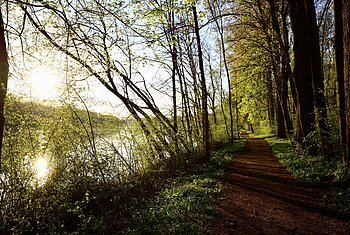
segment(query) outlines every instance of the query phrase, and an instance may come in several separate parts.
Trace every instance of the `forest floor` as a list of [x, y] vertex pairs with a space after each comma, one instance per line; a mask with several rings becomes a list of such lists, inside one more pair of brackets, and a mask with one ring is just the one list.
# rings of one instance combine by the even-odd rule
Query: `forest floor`
[[230, 163], [222, 182], [223, 186], [222, 191], [219, 196], [217, 213], [216, 218], [213, 223], [213, 234], [327, 234], [350, 234], [350, 223], [343, 220], [322, 207], [322, 198], [320, 194], [323, 189], [322, 186], [318, 186], [305, 184], [293, 178], [287, 170], [277, 160], [273, 155], [271, 148], [265, 140], [256, 138], [250, 138], [246, 133], [243, 137], [247, 138], [246, 146], [246, 150], [236, 156], [234, 161]]

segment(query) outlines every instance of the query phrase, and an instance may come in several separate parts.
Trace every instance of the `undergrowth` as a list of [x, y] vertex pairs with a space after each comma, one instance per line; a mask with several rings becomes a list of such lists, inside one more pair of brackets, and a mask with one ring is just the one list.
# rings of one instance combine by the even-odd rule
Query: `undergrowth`
[[342, 164], [340, 157], [336, 157], [331, 161], [326, 161], [324, 157], [320, 156], [311, 156], [302, 152], [298, 152], [294, 149], [290, 140], [288, 139], [281, 139], [273, 137], [269, 137], [264, 139], [266, 139], [272, 147], [272, 151], [277, 158], [287, 169], [294, 177], [306, 183], [323, 185], [325, 190], [323, 194], [325, 204], [324, 206], [334, 211], [337, 211], [346, 216], [350, 216], [350, 188], [349, 183], [341, 183], [345, 175], [345, 170]]
[[327, 161], [321, 156], [312, 156], [305, 154], [301, 152], [297, 153], [294, 149], [292, 145], [290, 140], [286, 139], [280, 139], [272, 137], [273, 138], [266, 138], [272, 147], [272, 150], [274, 154], [282, 164], [286, 166], [288, 170], [292, 173], [294, 177], [299, 179], [305, 182], [312, 183], [318, 183], [335, 179], [335, 180], [339, 179], [344, 176], [344, 169], [340, 161], [336, 158], [331, 161]]
[[227, 165], [233, 159], [233, 154], [243, 150], [245, 145], [244, 140], [238, 140], [232, 145], [223, 147], [214, 151], [211, 156], [211, 162], [207, 164], [197, 165], [191, 169], [182, 172], [182, 174], [174, 178], [168, 179], [163, 190], [155, 197], [144, 203], [141, 208], [134, 213], [133, 219], [124, 234], [209, 234], [208, 220], [212, 219], [214, 210], [215, 200], [221, 189], [220, 178], [222, 176]]

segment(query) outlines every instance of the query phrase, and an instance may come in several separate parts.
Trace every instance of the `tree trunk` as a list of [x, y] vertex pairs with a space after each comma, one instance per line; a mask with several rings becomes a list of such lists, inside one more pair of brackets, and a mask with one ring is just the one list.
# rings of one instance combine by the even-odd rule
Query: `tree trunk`
[[177, 110], [177, 103], [176, 84], [176, 73], [178, 65], [177, 64], [177, 50], [175, 42], [176, 42], [176, 36], [174, 31], [175, 29], [173, 13], [172, 14], [172, 24], [171, 37], [173, 44], [170, 49], [171, 50], [172, 64], [172, 90], [173, 110], [173, 118], [174, 118], [173, 122], [175, 139], [175, 144], [176, 152], [178, 152], [178, 144], [177, 139], [176, 137], [178, 133]]
[[336, 84], [337, 92], [337, 96], [338, 114], [339, 122], [340, 142], [342, 150], [342, 156], [343, 164], [346, 164], [346, 155], [347, 155], [345, 146], [346, 144], [346, 122], [345, 107], [344, 84], [344, 60], [343, 33], [342, 4], [342, 0], [334, 0], [334, 25], [335, 29], [334, 34], [335, 59], [336, 70], [337, 76]]
[[[192, 134], [191, 115], [189, 96], [187, 86], [187, 82], [185, 81], [185, 77], [184, 66], [182, 56], [184, 55], [182, 51], [181, 44], [181, 43], [178, 44], [179, 54], [179, 63], [177, 63], [177, 72], [179, 75], [179, 82], [182, 100], [183, 111], [182, 112], [182, 116], [185, 116], [185, 120], [187, 120], [183, 124], [184, 129], [188, 128], [187, 129], [186, 133], [187, 135], [187, 141], [191, 144], [191, 148], [192, 152], [194, 151], [193, 140]], [[180, 42], [180, 38], [178, 35], [177, 41]]]
[[[288, 91], [288, 81], [289, 83], [292, 76], [291, 75], [290, 59], [289, 50], [289, 36], [287, 24], [287, 13], [286, 4], [285, 0], [282, 0], [281, 14], [282, 22], [282, 27], [281, 25], [282, 30], [281, 37], [283, 44], [281, 45], [282, 49], [282, 77], [283, 81], [282, 88], [283, 106], [284, 116], [288, 133], [288, 135], [293, 135], [294, 129], [290, 114], [289, 104]], [[295, 103], [296, 97], [296, 92], [294, 84], [290, 82], [290, 87], [292, 92], [293, 103]]]
[[276, 114], [277, 134], [276, 132], [277, 137], [282, 138], [288, 137], [287, 136], [283, 110], [283, 83], [281, 75], [280, 77], [277, 70], [276, 69], [276, 65], [274, 65], [274, 74], [276, 85]]
[[[190, 68], [193, 81], [193, 85], [192, 83], [194, 96], [192, 99], [193, 113], [193, 118], [194, 122], [192, 123], [196, 126], [193, 129], [196, 136], [200, 136], [200, 130], [203, 129], [200, 115], [201, 105], [200, 92], [198, 88], [199, 86], [197, 79], [197, 74], [195, 62], [194, 55], [192, 48], [192, 42], [187, 48], [187, 52], [189, 63]], [[185, 81], [185, 88], [187, 83]]]
[[4, 131], [5, 120], [4, 113], [4, 107], [7, 90], [8, 75], [9, 69], [8, 58], [6, 46], [5, 34], [4, 23], [1, 11], [0, 12], [0, 171], [2, 166], [1, 157], [1, 153], [3, 141]]
[[[277, 134], [280, 134], [280, 137], [286, 137], [286, 130], [288, 131], [288, 135], [291, 135], [293, 131], [293, 126], [290, 118], [288, 106], [288, 82], [289, 76], [287, 63], [289, 63], [289, 52], [287, 42], [288, 44], [288, 39], [286, 40], [283, 36], [281, 32], [279, 18], [277, 14], [278, 13], [276, 4], [274, 0], [269, 0], [270, 11], [272, 26], [275, 32], [279, 46], [279, 56], [278, 56], [281, 61], [281, 78], [277, 72], [275, 77], [277, 86], [277, 101], [280, 106], [277, 110], [277, 112], [281, 112], [278, 116], [282, 115], [281, 121], [285, 122], [283, 125], [278, 123], [278, 127], [282, 128], [282, 125], [284, 129], [282, 132], [277, 130]], [[284, 16], [283, 12], [282, 12], [282, 19]], [[283, 28], [283, 22], [282, 23], [282, 30]], [[283, 6], [282, 7], [282, 11], [283, 11]]]
[[346, 150], [347, 148], [346, 165], [348, 169], [349, 167], [349, 162], [350, 156], [349, 158], [350, 153], [349, 149], [350, 137], [350, 95], [349, 91], [350, 87], [350, 1], [348, 0], [343, 0], [343, 29], [344, 37], [343, 35], [344, 55], [344, 65], [345, 69], [344, 76], [344, 80], [345, 88], [344, 86], [345, 96], [346, 118]]
[[319, 39], [319, 33], [317, 25], [316, 13], [314, 4], [314, 0], [304, 0], [306, 15], [306, 23], [308, 30], [308, 39], [311, 63], [311, 67], [312, 81], [314, 93], [314, 99], [316, 111], [316, 122], [318, 127], [320, 143], [320, 153], [328, 159], [332, 158], [333, 150], [330, 139], [330, 132], [327, 121], [327, 110], [325, 97], [324, 92], [324, 79], [322, 70], [320, 50]]
[[289, 33], [287, 21], [288, 10], [286, 4], [286, 0], [282, 0], [282, 10], [281, 8], [282, 14], [281, 12], [282, 18], [282, 36], [284, 44], [283, 47], [283, 53], [285, 61], [285, 72], [289, 82], [293, 101], [293, 111], [295, 112], [297, 100], [297, 93], [295, 85], [294, 76], [293, 78], [290, 62], [290, 58], [289, 49], [290, 45], [289, 38]]
[[273, 97], [273, 87], [271, 75], [271, 73], [270, 71], [266, 73], [267, 86], [268, 90], [268, 115], [270, 128], [273, 128], [274, 124], [275, 116], [275, 103]]
[[311, 67], [311, 63], [309, 47], [307, 35], [308, 35], [308, 30], [305, 24], [306, 20], [306, 13], [304, 3], [300, 1], [289, 0], [289, 6], [294, 45], [293, 44], [294, 58], [294, 79], [297, 92], [296, 115], [296, 141], [304, 147], [307, 145], [304, 140], [309, 134], [315, 130], [314, 125], [315, 116], [314, 112], [312, 80]]
[[217, 22], [217, 26], [219, 33], [223, 59], [226, 76], [228, 84], [228, 103], [229, 107], [230, 123], [230, 143], [233, 143], [234, 135], [234, 125], [233, 116], [232, 93], [232, 89], [230, 75], [229, 71], [228, 66], [226, 55], [226, 51], [225, 47], [223, 31], [224, 30], [221, 26], [221, 29], [219, 25]]
[[[230, 133], [227, 121], [227, 116], [226, 116], [224, 104], [225, 104], [225, 93], [223, 88], [222, 75], [222, 68], [221, 70], [222, 62], [222, 53], [220, 53], [219, 56], [219, 61], [220, 67], [219, 71], [220, 91], [220, 107], [223, 118], [225, 125], [225, 130], [228, 138], [230, 138]], [[236, 106], [237, 108], [237, 103]], [[237, 115], [237, 112], [236, 113]]]
[[283, 58], [281, 59], [285, 62], [284, 63], [282, 66], [282, 80], [280, 96], [281, 102], [281, 107], [283, 114], [285, 124], [288, 136], [292, 134], [294, 130], [292, 122], [290, 117], [288, 101], [288, 74], [286, 70], [286, 63], [285, 58]]
[[[233, 143], [234, 137], [234, 128], [233, 107], [233, 101], [232, 88], [230, 76], [228, 63], [227, 60], [226, 50], [224, 36], [224, 31], [225, 29], [223, 23], [223, 18], [219, 16], [222, 14], [220, 3], [219, 5], [218, 2], [214, 1], [215, 2], [208, 1], [207, 3], [212, 16], [219, 34], [220, 42], [220, 47], [225, 70], [228, 84], [228, 104], [229, 108], [230, 124], [230, 129], [229, 133], [230, 143]], [[237, 135], [239, 138], [239, 131], [237, 128]], [[237, 106], [237, 102], [235, 102], [236, 104]]]
[[192, 7], [192, 8], [194, 19], [196, 39], [197, 39], [197, 46], [199, 62], [200, 74], [200, 78], [202, 97], [201, 96], [202, 106], [202, 113], [203, 131], [202, 135], [203, 141], [203, 145], [204, 159], [202, 160], [208, 161], [206, 162], [210, 161], [210, 143], [209, 122], [208, 111], [207, 96], [207, 92], [205, 76], [204, 68], [203, 55], [201, 47], [201, 43], [200, 36], [198, 21], [197, 11], [195, 6]]
[[[225, 68], [228, 85], [228, 102], [229, 106], [230, 124], [230, 143], [233, 143], [234, 135], [234, 127], [233, 114], [232, 95], [232, 89], [230, 77], [227, 60], [226, 57], [226, 53], [224, 41], [223, 33], [220, 33], [222, 51], [223, 55], [224, 66]], [[238, 133], [238, 130], [237, 131]]]
[[213, 88], [211, 102], [211, 108], [213, 116], [214, 122], [216, 125], [217, 121], [217, 117], [216, 113], [215, 104], [216, 92], [217, 88], [216, 88], [214, 80], [215, 80], [211, 63], [211, 60], [210, 53], [208, 53], [209, 72], [212, 88]]

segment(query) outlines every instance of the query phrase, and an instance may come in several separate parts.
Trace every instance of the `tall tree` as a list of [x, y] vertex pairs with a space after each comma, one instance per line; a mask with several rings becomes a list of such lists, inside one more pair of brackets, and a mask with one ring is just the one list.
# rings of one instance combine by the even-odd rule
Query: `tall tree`
[[346, 122], [345, 107], [344, 84], [344, 62], [343, 29], [343, 17], [342, 13], [343, 11], [342, 0], [334, 0], [334, 25], [335, 29], [334, 34], [335, 59], [336, 67], [337, 81], [336, 79], [337, 91], [337, 96], [338, 114], [339, 122], [340, 142], [342, 149], [342, 155], [343, 163], [347, 162], [346, 161], [347, 150], [345, 146], [346, 146]]
[[268, 112], [268, 116], [270, 128], [273, 128], [275, 119], [275, 102], [273, 98], [273, 85], [271, 76], [271, 72], [269, 70], [267, 71], [266, 72], [265, 79], [267, 83], [267, 94]]
[[[141, 75], [141, 83], [144, 87], [140, 87], [139, 83], [132, 79], [133, 61], [134, 58], [131, 52], [131, 42], [128, 40], [122, 40], [118, 41], [119, 37], [124, 33], [125, 39], [129, 38], [128, 29], [133, 31], [132, 26], [121, 20], [119, 13], [113, 11], [113, 6], [107, 4], [103, 5], [100, 1], [92, 2], [78, 1], [71, 4], [61, 0], [58, 8], [50, 3], [40, 3], [34, 5], [20, 1], [15, 2], [25, 13], [28, 20], [38, 32], [56, 48], [65, 54], [87, 71], [89, 75], [95, 77], [101, 84], [121, 101], [140, 126], [147, 140], [154, 149], [155, 156], [163, 157], [165, 151], [174, 156], [173, 145], [168, 142], [179, 143], [188, 151], [189, 151], [186, 141], [182, 141], [182, 136], [176, 136], [176, 130], [170, 119], [163, 114], [157, 106], [154, 99], [147, 87], [144, 79]], [[36, 15], [36, 9], [41, 9], [56, 19], [52, 24], [56, 24], [54, 33], [46, 29], [42, 19]], [[112, 50], [117, 50], [122, 52], [117, 56], [123, 57], [123, 63], [113, 56]], [[154, 115], [153, 119], [145, 109], [149, 110]], [[126, 26], [123, 31], [119, 30], [120, 25]], [[76, 12], [76, 15], [70, 14], [70, 11]], [[138, 97], [138, 102], [133, 98]], [[67, 34], [71, 37], [67, 39]], [[31, 8], [25, 6], [31, 5]], [[132, 24], [129, 20], [128, 23]]]
[[350, 156], [349, 158], [350, 152], [349, 148], [350, 140], [350, 90], [349, 92], [350, 86], [350, 1], [348, 0], [343, 0], [343, 30], [344, 36], [343, 34], [344, 56], [344, 66], [345, 70], [344, 75], [344, 81], [345, 87], [344, 85], [345, 96], [346, 118], [346, 145], [347, 153], [345, 161], [347, 168], [349, 168], [349, 162]]
[[201, 97], [202, 105], [202, 119], [203, 125], [202, 124], [203, 131], [202, 129], [203, 140], [204, 160], [209, 162], [210, 158], [210, 127], [208, 113], [207, 92], [205, 76], [203, 57], [199, 28], [198, 18], [196, 6], [192, 6], [193, 15], [194, 19], [194, 23], [195, 29], [194, 27], [196, 37], [198, 54], [200, 73], [200, 78], [202, 98]]
[[304, 24], [306, 20], [306, 14], [303, 2], [297, 1], [289, 0], [289, 6], [291, 22], [291, 26], [293, 33], [293, 38], [294, 46], [293, 44], [294, 58], [294, 78], [297, 91], [296, 116], [296, 138], [299, 143], [302, 144], [305, 137], [314, 130], [314, 122], [315, 118], [313, 102], [313, 93], [310, 67], [311, 67], [308, 53], [308, 44], [305, 39], [305, 35], [308, 35], [307, 29]]
[[9, 69], [7, 50], [6, 46], [5, 33], [4, 23], [1, 11], [0, 9], [0, 170], [1, 168], [1, 151], [3, 138], [4, 126], [5, 122], [4, 111], [4, 106], [7, 90], [8, 75]]
[[[225, 32], [224, 31], [224, 25], [220, 3], [220, 1], [216, 0], [209, 0], [208, 3], [209, 9], [214, 20], [216, 28], [218, 32], [219, 36], [219, 42], [223, 61], [227, 80], [228, 86], [228, 103], [229, 107], [230, 123], [230, 142], [233, 143], [234, 135], [233, 105], [232, 102], [233, 97], [232, 94], [232, 89], [230, 75], [227, 58], [227, 54], [224, 37]], [[239, 132], [237, 128], [237, 135], [239, 138]], [[236, 111], [236, 115], [238, 115], [237, 113]]]
[[316, 122], [318, 127], [320, 143], [320, 148], [321, 154], [328, 158], [330, 158], [333, 150], [332, 149], [330, 138], [330, 132], [329, 132], [326, 102], [324, 92], [324, 80], [320, 51], [319, 32], [317, 24], [315, 5], [313, 0], [304, 0], [304, 3], [306, 15], [306, 22], [308, 35], [308, 39], [311, 63], [311, 70], [313, 89], [314, 98], [314, 102], [316, 110]]
[[[293, 130], [293, 127], [289, 112], [288, 103], [288, 83], [289, 75], [288, 71], [289, 55], [289, 49], [284, 45], [288, 44], [288, 40], [285, 40], [282, 34], [283, 30], [283, 22], [279, 19], [283, 19], [285, 15], [283, 11], [284, 5], [271, 0], [268, 1], [268, 13], [263, 9], [262, 2], [258, 0], [258, 6], [260, 14], [262, 18], [260, 21], [266, 38], [268, 41], [269, 48], [275, 48], [269, 50], [270, 58], [271, 56], [270, 63], [271, 63], [276, 85], [276, 105], [277, 137], [285, 137], [292, 134]], [[272, 29], [270, 31], [268, 26]], [[283, 10], [279, 10], [280, 7]]]
[[[297, 92], [297, 102], [296, 106], [297, 124], [296, 137], [298, 142], [306, 147], [304, 140], [311, 132], [315, 130], [315, 123], [318, 128], [318, 134], [320, 142], [319, 152], [327, 157], [331, 155], [332, 149], [329, 138], [329, 132], [327, 122], [327, 111], [324, 93], [323, 76], [322, 72], [318, 31], [315, 8], [313, 0], [295, 1], [289, 0], [290, 15], [294, 41], [294, 75]], [[310, 152], [317, 153], [316, 145]]]

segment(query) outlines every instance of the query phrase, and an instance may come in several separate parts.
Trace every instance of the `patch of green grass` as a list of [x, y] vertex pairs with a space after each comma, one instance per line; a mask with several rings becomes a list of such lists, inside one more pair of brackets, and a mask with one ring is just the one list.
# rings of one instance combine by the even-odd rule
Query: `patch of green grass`
[[291, 172], [293, 176], [305, 182], [314, 183], [318, 183], [327, 180], [337, 179], [343, 176], [344, 170], [341, 165], [341, 162], [336, 158], [332, 161], [327, 161], [321, 156], [313, 156], [307, 155], [301, 152], [297, 153], [294, 149], [289, 139], [267, 138], [266, 139], [272, 147], [272, 150], [274, 154], [282, 164], [286, 166], [289, 172]]
[[293, 147], [290, 140], [286, 139], [270, 138], [266, 138], [272, 147], [272, 150], [274, 154], [281, 163], [286, 166], [288, 171], [291, 172], [294, 177], [304, 182], [313, 183], [315, 184], [323, 182], [330, 183], [329, 187], [326, 187], [323, 193], [324, 199], [324, 206], [334, 211], [336, 211], [346, 216], [350, 216], [350, 187], [349, 183], [346, 185], [341, 183], [333, 185], [333, 181], [337, 181], [344, 177], [345, 169], [342, 164], [340, 158], [334, 157], [334, 161], [326, 161], [322, 156], [311, 156], [301, 153], [296, 152]]
[[212, 219], [213, 215], [216, 198], [221, 189], [220, 178], [222, 176], [227, 165], [233, 158], [233, 154], [243, 150], [245, 146], [245, 140], [238, 140], [232, 145], [223, 147], [214, 151], [211, 156], [211, 162], [206, 164], [198, 165], [178, 177], [168, 180], [165, 188], [154, 198], [145, 203], [141, 209], [135, 212], [133, 220], [124, 234], [209, 234], [208, 221]]

